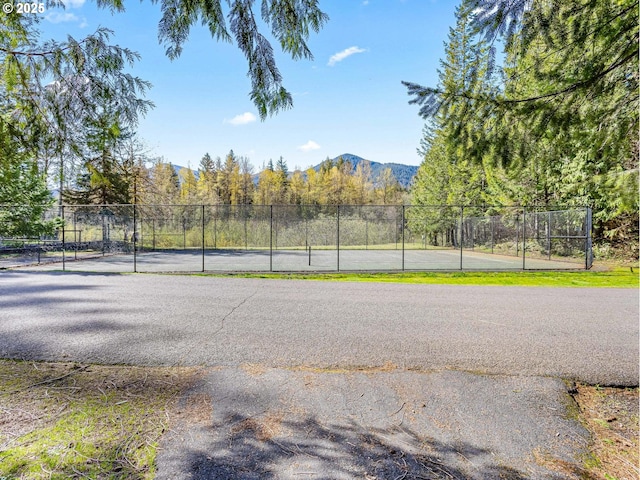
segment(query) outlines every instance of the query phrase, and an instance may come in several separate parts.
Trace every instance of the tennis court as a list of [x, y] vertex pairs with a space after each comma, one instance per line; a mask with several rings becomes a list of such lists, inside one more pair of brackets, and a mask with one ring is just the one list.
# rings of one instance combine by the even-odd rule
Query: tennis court
[[37, 268], [105, 272], [253, 272], [467, 270], [493, 270], [588, 269], [591, 265], [591, 209], [536, 210], [519, 207], [474, 208], [449, 206], [428, 207], [402, 206], [334, 206], [126, 205], [88, 206], [63, 206], [49, 215], [61, 219], [65, 226], [52, 237], [35, 239], [0, 239], [0, 268], [31, 265]]
[[323, 272], [346, 271], [401, 271], [440, 270], [542, 270], [585, 269], [584, 262], [542, 258], [518, 257], [464, 250], [442, 249], [408, 250], [331, 250], [314, 248], [310, 250], [280, 250], [271, 252], [267, 250], [164, 251], [132, 253], [83, 255], [76, 258], [72, 253], [63, 256], [47, 257], [45, 262], [29, 267], [40, 270], [53, 270], [103, 272], [244, 272]]

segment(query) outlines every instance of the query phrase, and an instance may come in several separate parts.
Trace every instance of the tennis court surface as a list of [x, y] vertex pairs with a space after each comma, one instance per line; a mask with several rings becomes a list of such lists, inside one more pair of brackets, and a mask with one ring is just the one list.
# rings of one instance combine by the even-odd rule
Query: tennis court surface
[[46, 238], [0, 238], [0, 268], [31, 265], [39, 268], [78, 271], [119, 272], [207, 272], [404, 271], [427, 270], [527, 270], [588, 269], [591, 265], [591, 210], [587, 208], [544, 210], [519, 207], [492, 207], [478, 208], [447, 206], [433, 207], [374, 205], [347, 206], [171, 205], [67, 205], [50, 210], [44, 220], [53, 219], [65, 226]]
[[[63, 263], [61, 255], [43, 257], [39, 264], [25, 261], [21, 264], [37, 270], [53, 270], [107, 272], [277, 272], [387, 271], [458, 270], [550, 270], [585, 269], [584, 263], [572, 261], [511, 256], [451, 249], [431, 250], [334, 250], [294, 250], [262, 251], [258, 250], [162, 251], [112, 254], [83, 252], [83, 255], [66, 254]], [[6, 266], [16, 266], [20, 263], [5, 261]]]

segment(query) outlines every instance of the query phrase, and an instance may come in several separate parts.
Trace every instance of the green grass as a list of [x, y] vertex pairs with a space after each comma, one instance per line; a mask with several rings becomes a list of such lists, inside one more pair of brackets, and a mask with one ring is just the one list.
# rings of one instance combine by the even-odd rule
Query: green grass
[[[640, 284], [637, 270], [619, 268], [607, 272], [595, 271], [538, 271], [494, 272], [418, 272], [386, 273], [310, 273], [288, 274], [256, 273], [238, 273], [231, 276], [245, 278], [264, 278], [325, 281], [360, 282], [373, 282], [415, 284], [479, 285], [488, 286], [530, 286], [553, 287], [597, 287], [638, 288]], [[212, 273], [211, 276], [221, 276]]]
[[168, 413], [180, 395], [193, 383], [195, 369], [148, 368], [25, 362], [0, 360], [0, 478], [59, 479], [75, 478], [150, 479], [155, 476], [155, 461], [159, 438], [167, 428]]

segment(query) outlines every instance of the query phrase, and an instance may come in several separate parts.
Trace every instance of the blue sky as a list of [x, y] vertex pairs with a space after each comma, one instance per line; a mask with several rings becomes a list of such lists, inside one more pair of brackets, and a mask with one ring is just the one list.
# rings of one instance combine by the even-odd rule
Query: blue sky
[[258, 172], [269, 159], [284, 158], [290, 170], [308, 167], [343, 153], [352, 153], [373, 161], [419, 165], [421, 160], [416, 152], [424, 123], [417, 113], [418, 107], [409, 105], [404, 80], [430, 85], [437, 84], [437, 72], [449, 29], [454, 23], [456, 0], [320, 0], [320, 6], [331, 18], [319, 34], [312, 34], [308, 42], [315, 59], [294, 61], [278, 50], [277, 42], [272, 42], [285, 86], [293, 95], [294, 107], [261, 121], [248, 95], [250, 88], [245, 58], [235, 45], [215, 42], [204, 27], [194, 26], [181, 56], [172, 62], [166, 56], [156, 36], [161, 7], [148, 2], [125, 2], [126, 12], [113, 14], [85, 0], [66, 0], [66, 10], [49, 9], [40, 25], [43, 39], [63, 39], [68, 34], [78, 38], [105, 26], [115, 32], [111, 42], [138, 52], [142, 57], [132, 70], [133, 74], [154, 84], [147, 96], [157, 106], [139, 123], [138, 132], [154, 156], [161, 156], [174, 164], [196, 168], [204, 154], [223, 157], [232, 148], [237, 155], [248, 157]]

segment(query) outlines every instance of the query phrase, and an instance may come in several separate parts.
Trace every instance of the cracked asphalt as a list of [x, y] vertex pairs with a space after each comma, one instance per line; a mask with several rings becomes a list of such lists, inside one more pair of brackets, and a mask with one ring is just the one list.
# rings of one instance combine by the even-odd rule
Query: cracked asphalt
[[569, 415], [571, 402], [564, 379], [604, 385], [638, 386], [638, 290], [628, 289], [493, 287], [348, 283], [158, 275], [126, 275], [15, 271], [0, 272], [0, 355], [5, 358], [152, 365], [205, 365], [208, 373], [202, 384], [183, 401], [186, 411], [200, 405], [209, 414], [176, 426], [161, 444], [158, 478], [547, 478], [571, 478], [580, 467], [580, 454], [589, 442], [584, 429]]

